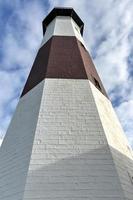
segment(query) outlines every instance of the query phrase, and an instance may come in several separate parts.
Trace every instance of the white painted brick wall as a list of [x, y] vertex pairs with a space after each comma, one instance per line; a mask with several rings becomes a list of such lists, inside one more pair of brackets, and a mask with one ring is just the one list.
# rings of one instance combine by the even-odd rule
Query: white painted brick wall
[[32, 145], [34, 138], [35, 131], [38, 118], [38, 114], [40, 106], [41, 96], [42, 94], [44, 81], [41, 83], [22, 98], [20, 100], [17, 107], [12, 120], [5, 137], [2, 145], [0, 149], [0, 200], [21, 200], [23, 199], [23, 195], [26, 178], [28, 168], [32, 149]]
[[[46, 79], [27, 94], [20, 100], [4, 141], [0, 153], [0, 200], [26, 200], [65, 199], [74, 200], [78, 199], [103, 200], [132, 200], [132, 187], [131, 180], [127, 174], [127, 168], [130, 175], [132, 174], [132, 156], [130, 151], [126, 149], [127, 142], [125, 138], [121, 133], [120, 124], [116, 121], [116, 117], [109, 102], [88, 80], [52, 79]], [[117, 135], [114, 133], [117, 129]], [[113, 122], [113, 125], [109, 122]], [[24, 189], [25, 192], [23, 197]]]
[[125, 197], [129, 200], [133, 200], [133, 184], [132, 180], [133, 174], [133, 153], [129, 145], [126, 137], [124, 133], [117, 117], [112, 106], [110, 101], [100, 92], [96, 89], [92, 83], [90, 83], [91, 87], [94, 97], [97, 107], [100, 117], [108, 143], [110, 147], [117, 170], [123, 190], [125, 194]]
[[24, 200], [37, 199], [35, 200], [56, 199], [65, 199], [74, 200], [78, 199], [103, 200], [125, 200], [118, 176], [106, 138], [98, 113], [90, 85], [88, 80], [53, 79], [46, 79], [45, 81], [43, 95], [40, 110], [38, 122], [36, 130], [27, 180], [25, 189]]

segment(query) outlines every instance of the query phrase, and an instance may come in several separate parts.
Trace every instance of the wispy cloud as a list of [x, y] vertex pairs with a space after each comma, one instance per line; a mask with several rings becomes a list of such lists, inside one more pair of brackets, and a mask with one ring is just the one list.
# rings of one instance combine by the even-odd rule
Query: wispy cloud
[[95, 0], [91, 1], [85, 0], [80, 1], [74, 0], [53, 0], [45, 1], [41, 0], [35, 1], [36, 0], [22, 1], [18, 0], [12, 1], [6, 0], [4, 1], [0, 1], [0, 15], [1, 19], [0, 24], [3, 30], [0, 34], [1, 41], [0, 56], [0, 77], [2, 77], [0, 80], [0, 119], [1, 123], [0, 128], [0, 133], [4, 134], [16, 105], [19, 96], [32, 64], [38, 48], [41, 42], [42, 36], [42, 30], [41, 23], [45, 15], [55, 6], [68, 6], [74, 8], [83, 20], [85, 24], [84, 39], [92, 55], [97, 68], [100, 75], [119, 116], [120, 119], [131, 144], [133, 145], [133, 138], [132, 134], [133, 126], [132, 120], [133, 116], [133, 93], [132, 89], [133, 81], [133, 72], [132, 68], [133, 62], [132, 55], [133, 57], [133, 25], [132, 21], [133, 17], [133, 4], [131, 0]]

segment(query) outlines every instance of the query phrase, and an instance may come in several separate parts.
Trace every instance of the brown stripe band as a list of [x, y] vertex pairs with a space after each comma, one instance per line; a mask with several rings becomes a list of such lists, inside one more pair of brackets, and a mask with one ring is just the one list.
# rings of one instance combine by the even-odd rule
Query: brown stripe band
[[89, 55], [89, 54], [84, 47], [82, 43], [81, 43], [73, 36], [53, 36], [48, 42], [44, 44], [44, 46], [40, 48], [37, 55], [34, 63], [28, 78], [21, 96], [25, 95], [25, 94], [39, 83], [45, 78], [55, 78], [74, 79], [88, 79], [95, 84], [98, 89], [105, 95], [107, 96], [104, 88], [98, 75], [94, 65]]

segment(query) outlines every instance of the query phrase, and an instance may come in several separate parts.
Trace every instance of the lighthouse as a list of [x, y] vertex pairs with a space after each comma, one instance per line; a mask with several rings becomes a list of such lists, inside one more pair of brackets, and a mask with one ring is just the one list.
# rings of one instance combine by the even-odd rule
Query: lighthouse
[[8, 129], [0, 150], [0, 200], [99, 200], [133, 200], [133, 154], [131, 149], [110, 101], [84, 42], [83, 37], [84, 24], [73, 8], [54, 8], [46, 17], [43, 22], [43, 39], [25, 85], [16, 109]]

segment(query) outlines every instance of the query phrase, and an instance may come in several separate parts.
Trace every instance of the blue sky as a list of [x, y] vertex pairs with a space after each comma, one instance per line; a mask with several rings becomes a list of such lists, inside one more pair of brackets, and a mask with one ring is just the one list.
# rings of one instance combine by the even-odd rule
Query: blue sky
[[48, 12], [55, 6], [66, 6], [73, 7], [85, 23], [84, 39], [89, 50], [94, 60], [94, 62], [117, 113], [130, 143], [133, 147], [133, 91], [132, 87], [133, 83], [133, 25], [132, 21], [133, 19], [133, 0], [84, 0], [80, 1], [74, 0], [13, 0], [0, 0], [0, 47], [0, 144], [6, 131], [17, 104], [18, 100], [35, 57], [43, 36], [42, 31], [41, 22]]

